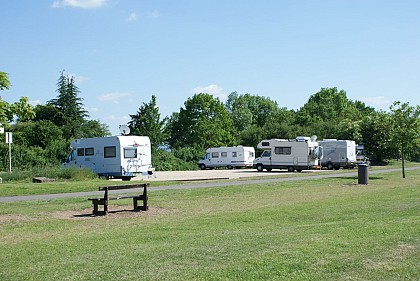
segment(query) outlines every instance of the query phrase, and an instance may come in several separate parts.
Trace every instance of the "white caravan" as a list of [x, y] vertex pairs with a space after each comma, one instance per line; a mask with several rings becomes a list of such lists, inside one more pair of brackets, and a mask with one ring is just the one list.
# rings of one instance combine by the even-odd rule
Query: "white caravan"
[[322, 149], [316, 141], [316, 135], [311, 138], [307, 137], [298, 137], [295, 139], [290, 140], [284, 139], [274, 139], [264, 140], [259, 143], [257, 147], [259, 149], [264, 149], [260, 157], [256, 158], [253, 165], [260, 172], [264, 170], [270, 171], [273, 169], [286, 169], [290, 172], [296, 171], [300, 172], [308, 169], [319, 168], [319, 159], [322, 158]]
[[207, 168], [225, 167], [232, 168], [248, 167], [252, 167], [255, 156], [255, 149], [252, 147], [237, 146], [235, 147], [224, 147], [208, 148], [205, 155], [198, 163], [199, 167], [203, 170]]
[[356, 159], [356, 145], [355, 141], [348, 140], [326, 139], [324, 140], [318, 141], [319, 145], [323, 147], [323, 158], [321, 162], [322, 167], [326, 167], [330, 170], [334, 169], [338, 170], [340, 167], [347, 168], [354, 168], [357, 162]]
[[82, 167], [91, 169], [100, 176], [104, 176], [110, 178], [120, 178], [124, 180], [129, 180], [138, 173], [149, 172], [151, 169], [151, 146], [149, 137], [145, 136], [122, 136], [101, 137], [76, 139], [71, 142], [71, 151], [63, 165], [65, 167]]

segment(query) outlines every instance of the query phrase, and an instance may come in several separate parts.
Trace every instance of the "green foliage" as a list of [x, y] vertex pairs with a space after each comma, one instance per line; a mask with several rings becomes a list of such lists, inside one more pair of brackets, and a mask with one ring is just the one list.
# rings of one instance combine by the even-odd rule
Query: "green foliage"
[[8, 78], [8, 74], [4, 72], [1, 72], [0, 70], [0, 90], [9, 90], [11, 86], [10, 82]]
[[[16, 103], [10, 104], [6, 102], [0, 97], [0, 125], [4, 127], [8, 125], [7, 123], [13, 121], [14, 116], [21, 120], [28, 120], [33, 119], [35, 115], [32, 104], [30, 105], [27, 97], [21, 97]], [[10, 89], [11, 84], [8, 78], [8, 74], [0, 71], [0, 90], [6, 90]]]
[[84, 120], [83, 125], [82, 123], [81, 129], [79, 134], [79, 138], [86, 138], [99, 137], [110, 136], [111, 134], [109, 130], [109, 126], [103, 123], [102, 123], [98, 120]]
[[[189, 156], [190, 162], [176, 156], [176, 154], [171, 152], [160, 149], [156, 149], [152, 154], [152, 163], [156, 170], [161, 171], [168, 171], [189, 170], [193, 170], [197, 169], [197, 164], [195, 160], [190, 160], [197, 156]], [[181, 150], [188, 149], [186, 148]]]
[[254, 125], [261, 127], [265, 126], [268, 122], [272, 121], [277, 118], [280, 110], [277, 103], [265, 97], [252, 95], [248, 93], [243, 95], [238, 95], [237, 92], [232, 92], [229, 96], [226, 103], [226, 107], [231, 116], [234, 126], [239, 132], [245, 129], [249, 126]]
[[381, 162], [385, 159], [389, 159], [396, 155], [397, 150], [396, 149], [395, 142], [392, 142], [392, 131], [391, 129], [392, 125], [391, 120], [389, 114], [382, 112], [378, 112], [369, 115], [363, 119], [361, 126], [361, 133], [366, 152], [366, 153], [372, 160], [376, 161]]
[[164, 126], [168, 118], [163, 118], [161, 121], [159, 110], [157, 106], [156, 100], [156, 96], [152, 95], [151, 101], [148, 104], [144, 103], [139, 109], [135, 115], [130, 115], [131, 121], [128, 123], [130, 128], [131, 134], [132, 135], [148, 136], [150, 138], [152, 147], [154, 151], [160, 146], [165, 144], [167, 137], [165, 129], [164, 131]]
[[51, 178], [55, 180], [63, 180], [82, 181], [96, 179], [97, 175], [92, 170], [81, 168], [74, 167], [70, 168], [63, 168], [55, 166], [48, 166], [38, 167], [27, 167], [23, 169], [16, 169], [12, 170], [12, 173], [0, 173], [0, 177], [1, 176], [5, 182], [32, 182], [33, 177], [44, 177]]
[[214, 98], [212, 95], [200, 93], [195, 95], [184, 103], [185, 108], [181, 108], [179, 114], [172, 116], [169, 127], [170, 133], [169, 143], [172, 148], [191, 147], [191, 146], [203, 148], [222, 146], [229, 146], [237, 144], [234, 137], [235, 131], [232, 120], [223, 104], [219, 100]]
[[74, 77], [71, 77], [64, 75], [64, 71], [62, 71], [57, 83], [57, 90], [58, 94], [57, 98], [50, 100], [48, 104], [52, 105], [62, 113], [64, 118], [63, 135], [66, 140], [68, 140], [72, 138], [76, 138], [82, 135], [82, 126], [89, 115], [85, 109], [82, 101], [83, 99], [79, 97], [80, 92], [79, 88], [75, 84]]

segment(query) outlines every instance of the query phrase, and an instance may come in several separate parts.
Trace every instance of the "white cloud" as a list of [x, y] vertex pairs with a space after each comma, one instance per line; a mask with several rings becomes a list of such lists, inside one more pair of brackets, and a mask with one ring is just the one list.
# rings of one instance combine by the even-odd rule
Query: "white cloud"
[[121, 124], [126, 123], [130, 120], [129, 116], [122, 116], [110, 115], [108, 116], [103, 118], [103, 120], [111, 122], [120, 122]]
[[33, 100], [29, 101], [29, 105], [30, 104], [34, 106], [42, 104], [42, 101], [40, 100]]
[[361, 101], [365, 103], [369, 106], [372, 106], [376, 108], [383, 109], [388, 109], [388, 108], [392, 103], [387, 97], [383, 96], [378, 96], [374, 97], [367, 97], [361, 98]]
[[129, 97], [131, 97], [131, 94], [127, 93], [107, 93], [97, 97], [98, 100], [108, 102], [119, 103], [121, 100], [126, 99]]
[[193, 89], [192, 92], [195, 94], [201, 93], [205, 93], [210, 94], [217, 98], [218, 98], [222, 101], [226, 101], [228, 96], [225, 91], [224, 89], [217, 85], [213, 84], [209, 85], [204, 87], [200, 86]]
[[107, 0], [57, 0], [53, 2], [52, 7], [55, 8], [69, 7], [87, 9], [93, 9], [101, 7], [105, 5]]
[[126, 21], [130, 22], [135, 21], [137, 20], [137, 16], [136, 12], [131, 12], [126, 19]]
[[155, 11], [151, 11], [147, 13], [147, 16], [150, 18], [156, 18], [160, 17], [160, 13], [158, 11], [154, 10]]
[[83, 76], [74, 74], [70, 74], [69, 77], [73, 77], [74, 79], [74, 81], [76, 85], [81, 84], [89, 80], [88, 78]]

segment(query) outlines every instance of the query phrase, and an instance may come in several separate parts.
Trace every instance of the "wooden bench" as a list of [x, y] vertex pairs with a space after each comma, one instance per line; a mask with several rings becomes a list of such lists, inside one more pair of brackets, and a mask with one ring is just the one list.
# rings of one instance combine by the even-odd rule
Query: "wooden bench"
[[[108, 208], [109, 200], [114, 200], [132, 198], [133, 200], [133, 211], [147, 211], [148, 209], [147, 200], [148, 202], [147, 187], [150, 185], [147, 183], [145, 184], [141, 184], [119, 185], [115, 185], [109, 186], [99, 187], [99, 191], [104, 191], [104, 197], [98, 198], [89, 198], [88, 200], [92, 201], [93, 205], [93, 215], [108, 215]], [[137, 195], [128, 195], [109, 197], [109, 191], [114, 190], [134, 189], [135, 188], [143, 188], [142, 193]], [[103, 211], [99, 211], [99, 205], [104, 205]], [[138, 201], [142, 201], [144, 203], [139, 206]]]

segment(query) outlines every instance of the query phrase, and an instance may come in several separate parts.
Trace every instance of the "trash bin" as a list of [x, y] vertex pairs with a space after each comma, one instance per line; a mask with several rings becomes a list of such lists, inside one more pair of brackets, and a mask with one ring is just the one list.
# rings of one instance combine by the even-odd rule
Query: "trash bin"
[[367, 164], [359, 164], [358, 167], [358, 184], [368, 185], [368, 179], [369, 178], [368, 173], [368, 169], [369, 165]]

